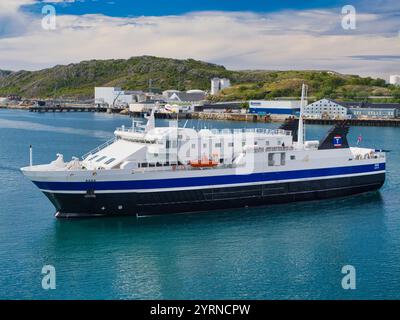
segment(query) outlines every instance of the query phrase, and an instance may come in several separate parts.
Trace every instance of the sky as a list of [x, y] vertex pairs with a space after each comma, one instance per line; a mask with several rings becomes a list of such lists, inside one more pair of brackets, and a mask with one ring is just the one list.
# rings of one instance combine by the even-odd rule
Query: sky
[[[0, 0], [0, 69], [11, 70], [36, 70], [60, 64], [76, 63], [83, 60], [128, 58], [132, 56], [149, 55], [182, 59], [191, 58], [224, 65], [227, 69], [302, 70], [330, 70], [348, 74], [377, 77], [388, 79], [390, 74], [400, 74], [400, 0], [310, 0], [306, 1], [290, 0], [77, 0]], [[55, 21], [47, 18], [49, 5], [55, 9]], [[355, 16], [349, 16], [345, 5], [351, 5], [355, 11]], [[55, 22], [49, 27], [48, 21]]]

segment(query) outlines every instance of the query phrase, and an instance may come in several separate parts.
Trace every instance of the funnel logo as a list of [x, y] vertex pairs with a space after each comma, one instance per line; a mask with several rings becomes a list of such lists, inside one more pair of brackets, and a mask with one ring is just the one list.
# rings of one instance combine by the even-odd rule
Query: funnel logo
[[336, 148], [340, 148], [342, 145], [342, 137], [338, 135], [336, 135], [335, 137], [334, 135], [333, 142], [333, 146]]

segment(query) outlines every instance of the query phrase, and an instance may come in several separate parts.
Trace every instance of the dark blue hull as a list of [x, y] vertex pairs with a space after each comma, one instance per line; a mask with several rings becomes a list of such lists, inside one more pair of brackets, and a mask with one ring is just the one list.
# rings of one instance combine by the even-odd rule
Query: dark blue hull
[[55, 193], [44, 192], [56, 208], [58, 217], [69, 217], [111, 215], [157, 215], [171, 213], [206, 211], [223, 209], [260, 206], [273, 204], [324, 199], [352, 195], [377, 190], [383, 185], [385, 178], [385, 173], [376, 174], [306, 181], [286, 182], [282, 183], [235, 187], [211, 188], [205, 189], [140, 193], [131, 192], [109, 193], [97, 193], [92, 191], [87, 194]]

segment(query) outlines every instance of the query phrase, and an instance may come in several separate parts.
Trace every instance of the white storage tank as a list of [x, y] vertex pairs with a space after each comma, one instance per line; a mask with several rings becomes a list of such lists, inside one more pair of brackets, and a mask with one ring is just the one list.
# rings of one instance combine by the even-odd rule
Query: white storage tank
[[400, 75], [392, 75], [391, 74], [389, 83], [393, 85], [400, 86]]

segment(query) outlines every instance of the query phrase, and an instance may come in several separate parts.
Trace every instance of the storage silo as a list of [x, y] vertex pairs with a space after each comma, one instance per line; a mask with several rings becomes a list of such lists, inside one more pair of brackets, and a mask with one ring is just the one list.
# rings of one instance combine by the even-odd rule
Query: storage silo
[[217, 94], [220, 90], [220, 79], [218, 78], [212, 78], [211, 81], [211, 89], [210, 93], [213, 95]]
[[391, 74], [389, 83], [393, 85], [400, 86], [400, 75], [392, 75]]

